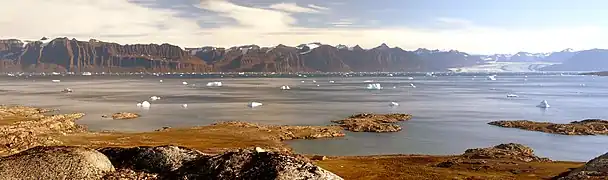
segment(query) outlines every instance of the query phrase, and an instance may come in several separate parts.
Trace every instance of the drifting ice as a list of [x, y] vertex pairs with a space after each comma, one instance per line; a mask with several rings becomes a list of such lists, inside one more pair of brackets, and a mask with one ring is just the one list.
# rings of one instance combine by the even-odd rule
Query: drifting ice
[[188, 85], [188, 83], [184, 81], [184, 82], [181, 83], [184, 85]]
[[331, 80], [330, 79], [329, 83], [335, 83], [335, 81]]
[[537, 106], [537, 107], [544, 108], [548, 108], [551, 106], [546, 102], [548, 101], [544, 100], [538, 105]]
[[411, 77], [406, 78], [409, 80], [413, 80], [415, 78]]
[[248, 107], [254, 108], [255, 107], [261, 106], [264, 104], [257, 102], [250, 102], [249, 104], [248, 102]]
[[392, 107], [399, 106], [399, 104], [395, 102], [390, 102], [389, 105], [390, 106]]
[[487, 79], [493, 81], [497, 80], [496, 79], [495, 76], [488, 76]]
[[376, 84], [367, 84], [367, 87], [366, 88], [371, 90], [373, 89], [378, 90], [382, 89], [382, 86], [378, 83], [374, 83]]
[[188, 106], [188, 104], [182, 104], [182, 106], [181, 104], [182, 108], [187, 108]]
[[66, 93], [70, 93], [74, 91], [73, 90], [69, 88], [65, 88], [62, 92]]
[[151, 99], [150, 100], [154, 101], [162, 99], [161, 98], [157, 96], [153, 96], [149, 98]]
[[141, 104], [141, 107], [146, 108], [150, 108], [151, 104], [147, 101], [143, 101]]
[[518, 97], [518, 95], [512, 94], [507, 94], [507, 97], [510, 98], [514, 97]]
[[416, 88], [416, 86], [414, 84], [410, 83], [410, 85], [412, 88]]
[[286, 85], [284, 85], [279, 88], [282, 90], [290, 90], [290, 87]]
[[211, 87], [221, 87], [223, 85], [222, 82], [210, 82], [206, 84], [206, 86]]
[[57, 83], [62, 82], [59, 80], [52, 80], [52, 82]]
[[162, 81], [164, 80], [159, 80], [160, 83], [164, 82]]

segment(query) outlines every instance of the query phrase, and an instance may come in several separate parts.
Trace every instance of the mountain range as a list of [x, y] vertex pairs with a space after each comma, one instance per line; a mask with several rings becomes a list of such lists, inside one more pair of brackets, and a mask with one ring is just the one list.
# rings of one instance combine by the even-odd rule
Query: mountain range
[[88, 41], [79, 41], [75, 39], [61, 38], [51, 39], [43, 38], [36, 41], [26, 41], [15, 39], [0, 40], [0, 71], [9, 72], [21, 71], [26, 72], [131, 72], [135, 71], [160, 72], [316, 72], [340, 72], [415, 71], [444, 71], [450, 68], [464, 67], [499, 61], [532, 62], [539, 61], [564, 63], [560, 65], [545, 67], [549, 70], [557, 69], [562, 70], [571, 66], [583, 71], [589, 66], [595, 70], [608, 69], [608, 64], [603, 62], [608, 61], [608, 50], [598, 50], [574, 51], [570, 49], [551, 53], [530, 53], [522, 52], [511, 55], [504, 54], [486, 55], [474, 55], [454, 50], [445, 51], [424, 49], [418, 49], [414, 51], [407, 51], [397, 47], [389, 47], [386, 43], [371, 49], [364, 49], [359, 46], [351, 46], [341, 45], [333, 46], [320, 43], [314, 43], [302, 44], [294, 47], [282, 45], [271, 47], [262, 47], [255, 45], [250, 45], [227, 48], [214, 47], [184, 48], [168, 44], [128, 44], [124, 45], [92, 39]]

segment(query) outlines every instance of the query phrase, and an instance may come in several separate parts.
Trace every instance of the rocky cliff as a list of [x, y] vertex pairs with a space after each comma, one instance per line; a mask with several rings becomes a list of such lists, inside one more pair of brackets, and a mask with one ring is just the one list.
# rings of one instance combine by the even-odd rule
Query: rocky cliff
[[38, 41], [26, 42], [17, 39], [0, 40], [0, 67], [2, 71], [52, 71], [61, 72], [65, 71], [76, 72], [88, 71], [92, 72], [109, 71], [114, 72], [131, 71], [168, 72], [203, 72], [208, 71], [237, 72], [338, 72], [361, 71], [442, 71], [448, 68], [475, 65], [481, 62], [481, 58], [456, 51], [442, 51], [422, 49], [415, 51], [406, 51], [397, 47], [391, 48], [384, 44], [372, 49], [363, 49], [359, 46], [351, 47], [340, 45], [336, 47], [319, 43], [304, 44], [294, 47], [280, 45], [273, 47], [260, 47], [256, 45], [251, 45], [227, 48], [208, 47], [180, 49], [180, 47], [168, 44], [146, 44], [124, 45], [94, 40], [81, 41], [65, 38], [50, 39], [44, 38]]

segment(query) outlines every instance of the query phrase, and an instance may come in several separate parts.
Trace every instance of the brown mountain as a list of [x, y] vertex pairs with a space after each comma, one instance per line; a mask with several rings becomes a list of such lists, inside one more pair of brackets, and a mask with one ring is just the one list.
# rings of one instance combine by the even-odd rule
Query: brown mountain
[[0, 67], [2, 71], [67, 71], [78, 72], [89, 71], [93, 72], [106, 71], [116, 72], [133, 71], [164, 72], [204, 72], [211, 71], [234, 72], [338, 72], [359, 71], [441, 71], [447, 68], [473, 65], [481, 62], [480, 57], [456, 51], [442, 51], [421, 49], [414, 51], [408, 51], [398, 48], [391, 48], [384, 44], [372, 49], [366, 50], [358, 46], [353, 47], [324, 45], [320, 43], [303, 44], [295, 47], [280, 45], [273, 47], [261, 47], [254, 45], [227, 48], [206, 47], [181, 49], [180, 47], [168, 44], [146, 44], [124, 45], [93, 40], [87, 41], [78, 41], [74, 39], [60, 38], [51, 40], [44, 38], [38, 41], [26, 42], [14, 39], [6, 40], [0, 40]]

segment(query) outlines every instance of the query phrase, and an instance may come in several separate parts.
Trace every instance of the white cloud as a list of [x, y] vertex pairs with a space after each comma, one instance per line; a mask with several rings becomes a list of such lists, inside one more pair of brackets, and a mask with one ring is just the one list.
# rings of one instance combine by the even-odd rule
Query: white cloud
[[299, 6], [295, 3], [280, 3], [276, 4], [272, 4], [269, 8], [286, 12], [295, 13], [319, 13], [321, 12], [316, 9]]
[[314, 4], [310, 4], [307, 6], [314, 9], [323, 10], [330, 10], [330, 8], [319, 6]]
[[[247, 44], [256, 44], [264, 46], [273, 46], [278, 44], [293, 45], [309, 42], [322, 42], [328, 44], [360, 45], [365, 48], [372, 48], [382, 43], [407, 49], [415, 49], [420, 47], [436, 49], [456, 49], [467, 52], [478, 53], [512, 53], [520, 51], [543, 52], [572, 48], [577, 49], [608, 48], [604, 42], [608, 41], [607, 29], [600, 27], [572, 27], [537, 29], [522, 28], [510, 29], [482, 26], [469, 21], [450, 18], [441, 18], [432, 21], [452, 27], [448, 28], [393, 26], [380, 26], [351, 28], [351, 26], [342, 26], [338, 28], [307, 28], [297, 26], [297, 19], [291, 15], [295, 10], [291, 11], [250, 7], [239, 5], [227, 0], [207, 0], [200, 4], [201, 11], [211, 11], [217, 15], [198, 18], [186, 18], [178, 16], [179, 12], [167, 9], [152, 9], [137, 5], [124, 0], [19, 0], [17, 1], [0, 1], [0, 38], [38, 39], [43, 36], [52, 37], [68, 36], [83, 40], [91, 38], [121, 43], [170, 43], [186, 47], [215, 46], [229, 46]], [[197, 25], [199, 21], [219, 23], [219, 27], [202, 28]], [[220, 21], [208, 18], [216, 16], [223, 17]], [[319, 14], [327, 17], [332, 14]]]

